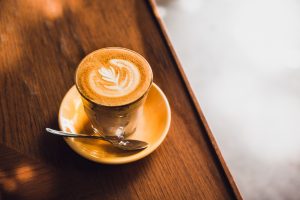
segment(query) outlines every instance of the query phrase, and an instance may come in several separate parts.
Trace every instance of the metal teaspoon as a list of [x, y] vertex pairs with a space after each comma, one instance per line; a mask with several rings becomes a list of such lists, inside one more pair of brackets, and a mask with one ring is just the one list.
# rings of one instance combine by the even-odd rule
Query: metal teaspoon
[[52, 134], [61, 136], [65, 137], [82, 138], [98, 139], [103, 140], [110, 142], [113, 146], [123, 150], [139, 150], [144, 149], [148, 147], [148, 143], [143, 141], [128, 139], [123, 139], [111, 137], [107, 137], [99, 135], [94, 135], [80, 134], [76, 134], [63, 131], [53, 130], [55, 129], [46, 128], [46, 131]]

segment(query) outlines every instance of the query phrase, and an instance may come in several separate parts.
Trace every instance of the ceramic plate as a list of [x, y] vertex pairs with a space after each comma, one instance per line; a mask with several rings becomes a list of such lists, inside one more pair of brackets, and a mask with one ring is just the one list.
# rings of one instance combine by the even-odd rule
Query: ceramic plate
[[[144, 106], [143, 116], [139, 119], [136, 131], [132, 135], [127, 138], [130, 139], [144, 140], [149, 143], [149, 147], [140, 151], [125, 151], [117, 149], [110, 144], [104, 141], [91, 139], [73, 138], [65, 138], [65, 140], [72, 149], [80, 155], [90, 160], [101, 163], [110, 164], [121, 164], [135, 161], [145, 157], [155, 150], [162, 142], [165, 138], [169, 129], [171, 118], [170, 106], [166, 97], [160, 88], [155, 84], [153, 84], [150, 90]], [[66, 94], [61, 104], [59, 112], [59, 125], [61, 130], [68, 131], [74, 133], [90, 133], [92, 132], [90, 123], [84, 111], [80, 95], [74, 85]]]

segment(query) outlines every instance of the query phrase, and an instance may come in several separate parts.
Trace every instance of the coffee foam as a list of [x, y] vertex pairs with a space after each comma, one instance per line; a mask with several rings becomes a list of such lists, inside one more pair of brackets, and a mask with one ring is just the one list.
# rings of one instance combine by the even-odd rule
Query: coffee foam
[[140, 55], [130, 50], [119, 48], [105, 48], [93, 52], [85, 57], [79, 65], [76, 74], [76, 81], [77, 87], [81, 94], [93, 102], [103, 105], [111, 106], [124, 105], [134, 101], [142, 97], [149, 87], [152, 81], [152, 71], [147, 61]]

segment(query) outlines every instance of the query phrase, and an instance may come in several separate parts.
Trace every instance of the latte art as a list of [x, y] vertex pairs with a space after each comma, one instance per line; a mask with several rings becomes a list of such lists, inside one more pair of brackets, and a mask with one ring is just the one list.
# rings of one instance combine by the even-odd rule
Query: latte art
[[[94, 90], [101, 95], [108, 96], [123, 96], [131, 92], [136, 88], [138, 84], [140, 79], [140, 75], [138, 69], [132, 62], [121, 59], [112, 59], [107, 63], [109, 63], [109, 67], [102, 65], [99, 67], [98, 72], [99, 76], [94, 78], [95, 79], [95, 86]], [[93, 76], [91, 80], [93, 82]]]
[[108, 48], [106, 49], [101, 49], [94, 52], [84, 58], [77, 69], [76, 76], [77, 89], [89, 99], [100, 104], [107, 105], [124, 105], [141, 97], [147, 90], [151, 84], [152, 80], [152, 71], [147, 61], [141, 55], [129, 50]]
[[120, 72], [115, 70], [115, 69], [110, 66], [109, 69], [104, 68], [106, 67], [101, 67], [98, 71], [101, 76], [101, 79], [107, 82], [102, 83], [105, 88], [112, 90], [121, 90], [125, 88], [128, 84], [127, 85], [128, 80], [128, 76], [126, 73], [125, 78], [125, 79], [120, 81]]

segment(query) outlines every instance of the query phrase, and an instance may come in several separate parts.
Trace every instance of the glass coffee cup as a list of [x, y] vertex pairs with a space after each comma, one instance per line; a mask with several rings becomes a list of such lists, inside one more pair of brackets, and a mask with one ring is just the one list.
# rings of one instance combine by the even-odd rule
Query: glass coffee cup
[[138, 119], [143, 115], [143, 106], [152, 83], [153, 79], [153, 74], [149, 63], [140, 54], [128, 49], [117, 47], [110, 47], [97, 50], [87, 55], [81, 62], [77, 68], [75, 78], [77, 90], [79, 91], [83, 103], [84, 109], [91, 122], [94, 132], [106, 136], [110, 136], [125, 137], [132, 134], [136, 130]]

